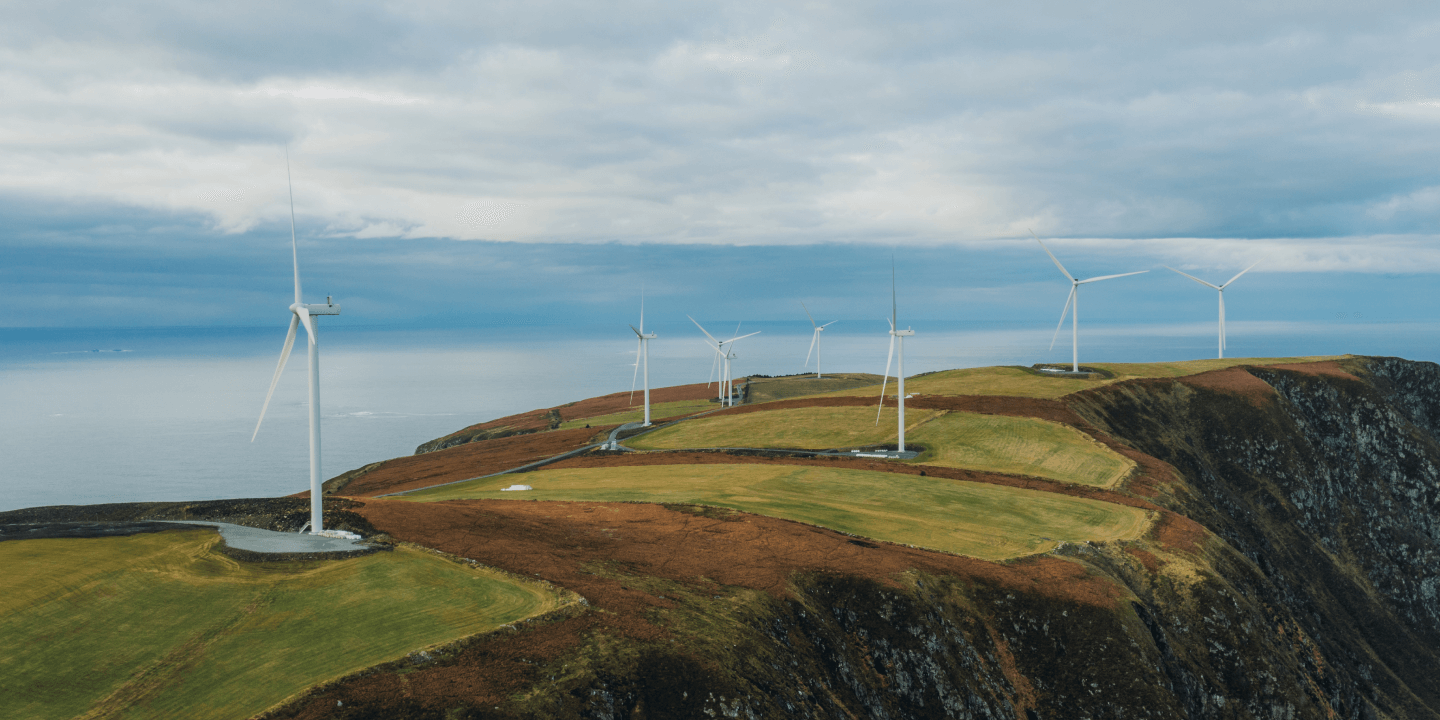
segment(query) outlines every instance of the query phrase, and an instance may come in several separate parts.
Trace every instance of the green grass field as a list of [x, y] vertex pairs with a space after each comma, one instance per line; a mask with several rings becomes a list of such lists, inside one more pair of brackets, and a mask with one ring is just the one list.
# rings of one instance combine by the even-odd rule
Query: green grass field
[[748, 399], [752, 404], [820, 394], [874, 385], [878, 397], [878, 385], [882, 379], [879, 375], [856, 373], [827, 374], [821, 379], [817, 379], [812, 375], [778, 378], [754, 378], [749, 381], [748, 392]]
[[[688, 400], [663, 403], [655, 403], [651, 405], [651, 420], [656, 420], [683, 416], [720, 408], [719, 404], [705, 400]], [[583, 428], [587, 425], [596, 427], [644, 421], [643, 404], [633, 410], [605, 415], [568, 421], [561, 424], [559, 429]]]
[[1262, 358], [1238, 358], [1210, 359], [1168, 363], [1097, 363], [1090, 366], [1110, 370], [1123, 378], [1142, 377], [1158, 377], [1162, 378], [1179, 377], [1244, 365], [1269, 365], [1302, 363], [1342, 359], [1349, 356], [1310, 356], [1306, 357]]
[[514, 482], [514, 477], [485, 479], [405, 496], [409, 501], [435, 501], [460, 498], [494, 498], [538, 500], [615, 501], [705, 504], [814, 524], [862, 536], [997, 561], [1050, 550], [1059, 542], [1140, 538], [1149, 525], [1145, 510], [1033, 490], [926, 477], [820, 467], [747, 464], [743, 465], [676, 465], [544, 470], [524, 475], [534, 490], [521, 493], [499, 491]]
[[961, 412], [950, 412], [920, 427], [908, 438], [928, 449], [916, 460], [923, 464], [1041, 477], [1066, 482], [1107, 488], [1115, 485], [1134, 467], [1134, 463], [1073, 428], [1057, 423], [1036, 419]]
[[[792, 408], [694, 419], [626, 441], [627, 446], [637, 449], [668, 449], [728, 447], [811, 449], [847, 448], [894, 442], [897, 437], [897, 411], [891, 402], [882, 412], [877, 426], [875, 407], [845, 407]], [[907, 431], [937, 416], [940, 411], [908, 409], [906, 415]]]
[[[942, 371], [907, 380], [906, 391], [913, 394], [950, 396], [980, 395], [1042, 398], [1056, 398], [1075, 392], [1133, 378], [1178, 377], [1243, 365], [1266, 365], [1311, 362], [1338, 359], [1345, 356], [1316, 356], [1276, 358], [1232, 358], [1163, 363], [1087, 363], [1086, 366], [1105, 369], [1118, 375], [1115, 379], [1081, 379], [1039, 375], [1016, 367], [985, 367]], [[879, 385], [868, 388], [850, 389], [823, 394], [827, 396], [879, 396]], [[892, 378], [886, 395], [893, 394], [895, 382]]]
[[248, 718], [309, 687], [425, 647], [494, 628], [559, 606], [561, 597], [541, 586], [466, 567], [411, 548], [339, 561], [299, 563], [239, 563], [214, 551], [219, 535], [209, 531], [181, 530], [114, 538], [0, 541], [0, 691], [0, 718]]

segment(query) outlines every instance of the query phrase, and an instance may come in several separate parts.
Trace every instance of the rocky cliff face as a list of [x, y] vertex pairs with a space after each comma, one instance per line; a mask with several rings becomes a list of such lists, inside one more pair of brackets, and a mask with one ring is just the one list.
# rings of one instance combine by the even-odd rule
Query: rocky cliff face
[[1265, 383], [1243, 392], [1212, 389], [1200, 383], [1145, 380], [1078, 395], [1071, 405], [1095, 425], [1171, 465], [1184, 477], [1165, 501], [1215, 534], [1223, 553], [1239, 555], [1234, 564], [1211, 564], [1219, 579], [1240, 584], [1246, 598], [1260, 603], [1266, 611], [1232, 614], [1230, 621], [1289, 626], [1302, 635], [1314, 666], [1315, 698], [1339, 717], [1438, 717], [1440, 710], [1440, 625], [1434, 596], [1440, 573], [1440, 455], [1435, 420], [1440, 417], [1440, 368], [1430, 363], [1369, 359], [1352, 361], [1328, 374], [1269, 368], [1238, 369]]

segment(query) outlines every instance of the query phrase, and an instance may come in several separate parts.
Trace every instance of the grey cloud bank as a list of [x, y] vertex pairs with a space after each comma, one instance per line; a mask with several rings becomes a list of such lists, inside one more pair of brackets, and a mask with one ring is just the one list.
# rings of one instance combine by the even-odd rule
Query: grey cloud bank
[[207, 235], [241, 234], [286, 216], [281, 144], [291, 144], [298, 212], [336, 237], [480, 239], [534, 243], [815, 244], [973, 245], [1038, 232], [1123, 251], [1136, 241], [1172, 262], [1219, 266], [1238, 250], [1273, 257], [1279, 270], [1434, 271], [1440, 180], [1440, 9], [1426, 4], [1218, 4], [1184, 10], [1144, 3], [1072, 4], [726, 4], [335, 4], [214, 7], [179, 3], [140, 3], [101, 9], [75, 4], [15, 5], [3, 34], [0, 191], [15, 202], [107, 204], [205, 219]]

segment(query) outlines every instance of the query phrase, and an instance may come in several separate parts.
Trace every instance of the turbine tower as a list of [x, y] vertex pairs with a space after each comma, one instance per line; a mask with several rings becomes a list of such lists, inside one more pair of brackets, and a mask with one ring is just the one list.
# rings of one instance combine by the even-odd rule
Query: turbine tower
[[[719, 398], [723, 405], [727, 407], [734, 405], [731, 396], [730, 361], [735, 357], [732, 351], [734, 342], [760, 333], [760, 330], [743, 336], [736, 336], [724, 341], [718, 341], [711, 335], [692, 317], [687, 315], [709, 340], [706, 344], [714, 350], [716, 355], [712, 364], [712, 376], [718, 364], [722, 371], [722, 375], [719, 385]], [[739, 325], [736, 330], [738, 334]]]
[[311, 517], [309, 525], [313, 534], [323, 531], [319, 380], [318, 315], [340, 315], [341, 308], [328, 298], [325, 304], [303, 304], [298, 265], [298, 252], [295, 231], [293, 200], [293, 183], [291, 183], [287, 148], [286, 154], [287, 170], [287, 181], [290, 185], [290, 201], [292, 233], [292, 260], [294, 271], [294, 303], [288, 306], [292, 316], [282, 352], [252, 437], [253, 443], [263, 420], [270, 401], [293, 348], [298, 326], [303, 325], [309, 338], [308, 356], [310, 481]]
[[892, 317], [887, 319], [890, 325], [890, 346], [885, 373], [882, 383], [882, 391], [877, 412], [876, 426], [878, 426], [887, 384], [891, 361], [895, 357], [896, 339], [899, 338], [899, 361], [897, 370], [898, 388], [898, 452], [905, 453], [905, 427], [904, 408], [905, 392], [904, 388], [903, 349], [904, 338], [915, 334], [912, 329], [899, 330], [895, 285], [895, 271], [892, 262]]
[[821, 334], [825, 328], [837, 321], [832, 321], [823, 325], [817, 325], [813, 317], [808, 311], [808, 306], [807, 308], [801, 300], [802, 307], [805, 311], [814, 329], [813, 332], [812, 343], [805, 362], [805, 366], [808, 366], [809, 357], [812, 352], [815, 356], [817, 364], [816, 374], [816, 379], [823, 379], [821, 368], [820, 341]]
[[[1072, 285], [1066, 304], [1052, 340], [1051, 348], [1052, 350], [1067, 313], [1071, 315], [1072, 323], [1072, 372], [1079, 372], [1078, 361], [1078, 289], [1080, 285], [1147, 272], [1141, 271], [1096, 277], [1083, 280], [1078, 280], [1071, 275], [1040, 240], [1035, 238], [1066, 278], [1071, 281]], [[1072, 304], [1074, 309], [1072, 314]]]
[[[651, 423], [650, 393], [648, 385], [648, 342], [658, 336], [654, 333], [646, 334], [644, 330], [644, 299], [642, 290], [640, 321], [640, 327], [630, 326], [637, 336], [636, 374], [638, 374], [643, 357], [645, 371], [644, 378], [644, 421], [643, 426], [649, 427]], [[631, 401], [633, 402], [635, 379], [632, 375]]]
[[1257, 265], [1259, 261], [1243, 270], [1224, 284], [1217, 286], [1188, 274], [1167, 266], [1164, 267], [1206, 286], [1217, 290], [1219, 297], [1218, 343], [1218, 353], [1217, 357], [1223, 359], [1226, 345], [1225, 305], [1223, 293], [1226, 288], [1241, 276]]

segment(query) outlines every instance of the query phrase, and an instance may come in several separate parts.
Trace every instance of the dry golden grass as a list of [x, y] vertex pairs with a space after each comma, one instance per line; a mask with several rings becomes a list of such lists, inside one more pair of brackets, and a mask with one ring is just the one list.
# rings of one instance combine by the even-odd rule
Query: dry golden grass
[[928, 449], [917, 460], [923, 464], [1041, 477], [1065, 482], [1106, 488], [1113, 487], [1135, 467], [1134, 463], [1072, 427], [1039, 419], [957, 412], [950, 412], [920, 427], [909, 438]]
[[1145, 510], [1098, 501], [1026, 489], [919, 476], [808, 466], [751, 464], [735, 465], [706, 464], [543, 470], [527, 474], [524, 481], [535, 489], [521, 493], [499, 491], [514, 482], [514, 477], [484, 479], [406, 496], [410, 501], [436, 501], [461, 498], [484, 498], [565, 501], [683, 503], [714, 505], [822, 526], [862, 536], [996, 561], [1048, 551], [1059, 543], [1140, 538], [1148, 528], [1151, 519]]
[[[694, 419], [626, 441], [627, 446], [637, 449], [669, 449], [733, 447], [808, 449], [850, 448], [894, 442], [897, 437], [897, 411], [892, 404], [882, 411], [877, 426], [875, 409], [863, 407], [831, 407], [793, 408]], [[907, 432], [940, 414], [940, 411], [908, 409], [906, 414]]]

